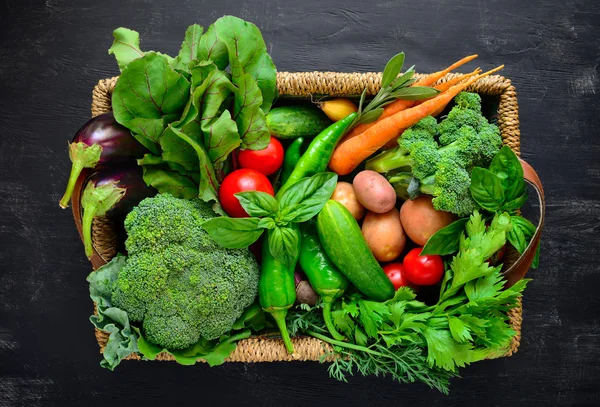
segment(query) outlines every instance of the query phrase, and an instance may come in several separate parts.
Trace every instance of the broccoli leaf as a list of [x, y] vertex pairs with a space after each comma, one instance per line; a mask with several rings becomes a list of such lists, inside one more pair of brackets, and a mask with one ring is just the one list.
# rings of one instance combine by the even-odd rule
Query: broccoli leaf
[[97, 328], [103, 331], [110, 333], [109, 338], [103, 351], [103, 359], [100, 364], [102, 367], [114, 370], [119, 363], [126, 357], [133, 353], [138, 351], [137, 342], [137, 336], [130, 324], [128, 316], [126, 312], [118, 308], [112, 306], [111, 298], [113, 288], [119, 272], [124, 265], [127, 258], [122, 255], [118, 255], [110, 261], [110, 262], [88, 275], [87, 280], [89, 283], [90, 297], [96, 303], [98, 314], [90, 317], [91, 323]]

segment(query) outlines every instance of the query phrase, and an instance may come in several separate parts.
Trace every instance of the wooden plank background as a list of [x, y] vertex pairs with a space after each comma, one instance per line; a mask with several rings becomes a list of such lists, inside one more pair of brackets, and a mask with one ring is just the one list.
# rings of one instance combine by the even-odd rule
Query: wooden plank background
[[[420, 405], [449, 404], [482, 405], [600, 405], [600, 127], [599, 123], [600, 3], [594, 0], [523, 0], [322, 1], [142, 0], [124, 1], [2, 0], [0, 4], [0, 406], [25, 405], [170, 405], [174, 403], [233, 405]], [[406, 51], [408, 65], [416, 64], [418, 72], [437, 71], [463, 55], [479, 53], [478, 64], [484, 69], [505, 63], [504, 75], [511, 78], [517, 89], [520, 103], [523, 157], [536, 168], [544, 182], [549, 205], [540, 268], [529, 275], [534, 278], [525, 295], [522, 349], [512, 358], [477, 363], [463, 370], [461, 379], [454, 380], [448, 398], [421, 385], [399, 385], [388, 379], [355, 377], [347, 385], [329, 379], [325, 367], [315, 363], [230, 364], [214, 368], [203, 365], [185, 368], [172, 363], [124, 363], [113, 373], [99, 368], [100, 357], [88, 318], [92, 309], [85, 278], [90, 270], [69, 211], [61, 211], [58, 206], [68, 174], [67, 142], [90, 115], [91, 90], [98, 80], [118, 74], [116, 62], [107, 54], [113, 29], [122, 25], [140, 31], [143, 48], [176, 54], [186, 27], [194, 22], [206, 26], [223, 14], [233, 14], [258, 24], [279, 71], [378, 71], [395, 52]]]

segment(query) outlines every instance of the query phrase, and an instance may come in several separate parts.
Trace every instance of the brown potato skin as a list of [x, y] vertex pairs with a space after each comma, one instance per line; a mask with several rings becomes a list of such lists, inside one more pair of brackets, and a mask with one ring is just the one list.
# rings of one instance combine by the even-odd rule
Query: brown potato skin
[[366, 210], [356, 197], [355, 192], [353, 187], [351, 183], [341, 181], [338, 182], [334, 191], [330, 199], [337, 201], [346, 207], [355, 219], [358, 220], [362, 219], [365, 214]]
[[353, 180], [354, 191], [357, 199], [365, 208], [372, 212], [381, 213], [385, 213], [389, 211], [395, 206], [396, 200], [395, 190], [385, 178], [377, 172], [369, 170], [365, 170], [358, 173]]
[[406, 242], [406, 236], [401, 224], [397, 208], [393, 208], [385, 213], [381, 214], [373, 212], [367, 212], [362, 225], [362, 233], [368, 245], [376, 259], [380, 262], [388, 262], [397, 259], [404, 249]]
[[432, 203], [432, 197], [428, 195], [422, 195], [413, 200], [408, 200], [403, 203], [400, 210], [400, 220], [405, 232], [412, 241], [420, 246], [424, 246], [429, 238], [440, 229], [450, 224], [455, 220], [455, 216], [449, 212], [439, 211], [435, 210]]

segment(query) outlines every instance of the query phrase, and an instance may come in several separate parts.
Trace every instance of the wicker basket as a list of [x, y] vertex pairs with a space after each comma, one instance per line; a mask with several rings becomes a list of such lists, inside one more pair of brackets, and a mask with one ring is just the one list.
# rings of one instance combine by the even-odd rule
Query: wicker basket
[[[380, 87], [381, 73], [357, 73], [311, 72], [298, 73], [281, 72], [277, 73], [277, 85], [280, 96], [311, 97], [317, 95], [340, 96], [358, 96], [366, 86], [368, 95], [375, 95]], [[295, 351], [293, 355], [288, 354], [281, 339], [269, 337], [252, 337], [239, 342], [237, 348], [227, 360], [231, 362], [262, 362], [299, 360], [306, 361], [315, 361], [331, 351], [330, 345], [311, 337], [292, 338]], [[516, 154], [520, 156], [520, 136], [517, 99], [515, 89], [510, 80], [498, 75], [483, 78], [471, 85], [467, 90], [498, 98], [497, 121], [504, 144], [509, 146]], [[114, 225], [105, 218], [95, 218], [93, 225], [93, 245], [95, 252], [92, 258], [92, 266], [96, 269], [114, 257], [117, 251]], [[111, 95], [118, 78], [114, 77], [100, 81], [93, 91], [92, 108], [92, 117], [111, 110]], [[518, 306], [509, 312], [511, 324], [516, 334], [505, 357], [512, 355], [519, 347], [521, 335], [522, 312], [521, 301]], [[79, 202], [83, 182], [79, 182], [73, 197], [73, 211], [77, 226], [81, 234], [81, 210]], [[102, 353], [108, 339], [108, 334], [97, 329], [95, 333]], [[518, 253], [512, 252], [507, 257], [505, 267], [518, 261]], [[171, 356], [162, 352], [156, 360], [174, 360]], [[457, 74], [449, 74], [440, 80], [440, 83], [452, 78]], [[133, 354], [125, 359], [141, 359], [137, 354]]]

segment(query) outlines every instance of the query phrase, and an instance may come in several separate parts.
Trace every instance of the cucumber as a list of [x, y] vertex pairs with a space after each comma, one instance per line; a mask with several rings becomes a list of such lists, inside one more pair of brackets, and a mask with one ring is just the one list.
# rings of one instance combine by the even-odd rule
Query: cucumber
[[333, 123], [318, 107], [311, 105], [295, 105], [293, 106], [283, 106], [272, 109], [266, 116], [266, 122], [271, 134], [278, 138], [285, 139], [301, 137], [310, 138], [317, 135], [326, 128]]
[[371, 252], [361, 232], [359, 225], [348, 210], [340, 203], [329, 199], [317, 217], [317, 230], [322, 245], [329, 258], [360, 292], [372, 299], [378, 301], [384, 301], [392, 298], [395, 293], [393, 285]]

